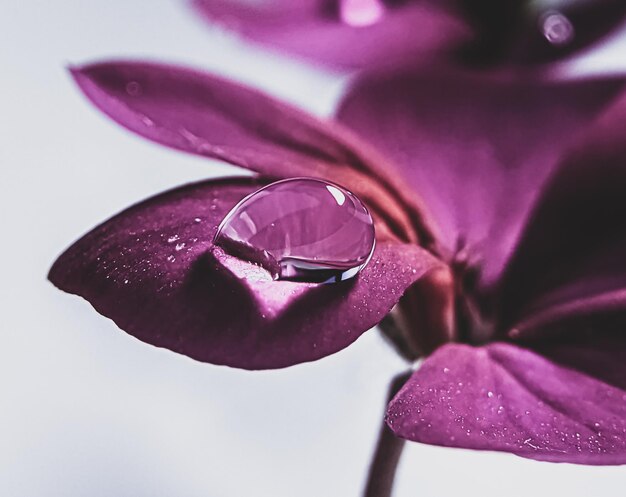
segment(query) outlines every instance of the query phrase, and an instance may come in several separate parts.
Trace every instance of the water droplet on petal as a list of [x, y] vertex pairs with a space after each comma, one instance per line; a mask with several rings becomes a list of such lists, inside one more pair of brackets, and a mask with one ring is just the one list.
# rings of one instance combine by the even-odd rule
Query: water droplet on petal
[[142, 94], [142, 88], [140, 84], [136, 81], [129, 81], [126, 85], [125, 87], [126, 91], [129, 96], [138, 96]]
[[566, 45], [571, 42], [574, 36], [574, 27], [568, 18], [561, 13], [556, 11], [549, 11], [542, 16], [540, 20], [540, 28], [546, 40], [553, 45], [558, 46]]
[[232, 209], [219, 226], [214, 242], [231, 255], [261, 265], [279, 279], [318, 283], [331, 283], [354, 277], [368, 262], [373, 252], [375, 241], [373, 221], [367, 209], [356, 196], [339, 186], [322, 180], [306, 178], [294, 178], [273, 183], [247, 196]]
[[385, 10], [384, 6], [380, 0], [340, 0], [340, 15], [341, 21], [353, 27], [364, 27], [372, 25], [379, 21], [382, 17]]

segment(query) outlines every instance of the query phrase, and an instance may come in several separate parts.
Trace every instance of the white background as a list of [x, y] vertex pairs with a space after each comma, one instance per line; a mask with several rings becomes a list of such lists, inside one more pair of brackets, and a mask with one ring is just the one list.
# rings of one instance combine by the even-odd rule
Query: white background
[[[347, 79], [264, 52], [199, 21], [181, 0], [122, 1], [81, 0], [33, 1], [3, 0], [0, 11], [0, 241], [1, 282], [0, 287], [0, 495], [10, 497], [124, 497], [359, 496], [384, 407], [387, 382], [404, 367], [373, 330], [346, 350], [322, 361], [273, 372], [247, 372], [207, 365], [144, 344], [124, 334], [80, 299], [59, 292], [44, 279], [50, 264], [69, 243], [102, 220], [138, 200], [180, 184], [230, 171], [226, 166], [159, 147], [123, 131], [93, 110], [76, 90], [63, 67], [67, 64], [121, 56], [145, 57], [203, 67], [254, 85], [321, 115], [329, 115]], [[626, 469], [619, 467], [587, 467], [533, 462], [505, 454], [483, 453], [410, 444], [404, 451], [395, 496], [579, 496], [624, 496]], [[575, 70], [584, 72], [626, 69], [626, 36], [619, 37], [605, 51], [582, 59]]]

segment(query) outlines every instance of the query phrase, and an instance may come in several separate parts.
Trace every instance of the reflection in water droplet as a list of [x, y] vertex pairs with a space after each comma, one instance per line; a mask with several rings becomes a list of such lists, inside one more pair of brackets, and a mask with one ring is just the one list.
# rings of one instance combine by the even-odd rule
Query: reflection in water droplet
[[294, 178], [273, 183], [247, 196], [232, 209], [219, 226], [214, 242], [232, 255], [260, 265], [272, 273], [275, 278], [287, 280], [318, 283], [331, 283], [354, 277], [368, 262], [373, 252], [375, 242], [373, 221], [367, 209], [356, 196], [341, 187], [321, 180], [305, 178]]
[[385, 8], [380, 0], [340, 0], [340, 15], [341, 21], [353, 27], [364, 27], [372, 25], [379, 21], [383, 16]]
[[543, 15], [540, 20], [540, 27], [543, 34], [547, 41], [554, 45], [559, 46], [565, 45], [571, 42], [574, 36], [574, 28], [568, 18], [559, 12], [555, 11], [550, 11]]

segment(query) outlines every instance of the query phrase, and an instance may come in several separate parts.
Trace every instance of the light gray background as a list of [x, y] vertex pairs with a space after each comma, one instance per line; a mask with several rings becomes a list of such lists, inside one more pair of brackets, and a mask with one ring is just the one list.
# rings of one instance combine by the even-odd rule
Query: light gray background
[[[3, 1], [0, 10], [0, 217], [2, 280], [0, 287], [0, 324], [3, 342], [0, 352], [0, 495], [10, 497], [124, 497], [359, 496], [382, 414], [387, 381], [404, 367], [375, 332], [368, 333], [345, 351], [318, 362], [273, 372], [249, 373], [200, 363], [141, 343], [118, 330], [111, 322], [95, 313], [86, 302], [55, 290], [44, 278], [53, 259], [73, 240], [105, 218], [132, 203], [170, 187], [234, 170], [225, 166], [158, 147], [125, 132], [101, 116], [82, 99], [63, 68], [66, 64], [119, 56], [146, 57], [206, 68], [249, 83], [321, 115], [329, 115], [347, 79], [261, 51], [199, 21], [181, 0], [121, 1]], [[396, 496], [438, 496], [466, 495], [495, 496], [624, 496], [626, 469], [619, 467], [587, 467], [533, 462], [505, 454], [474, 452], [410, 444], [405, 451], [397, 479]], [[584, 73], [626, 69], [626, 36], [617, 37], [604, 51], [583, 58], [572, 71]]]

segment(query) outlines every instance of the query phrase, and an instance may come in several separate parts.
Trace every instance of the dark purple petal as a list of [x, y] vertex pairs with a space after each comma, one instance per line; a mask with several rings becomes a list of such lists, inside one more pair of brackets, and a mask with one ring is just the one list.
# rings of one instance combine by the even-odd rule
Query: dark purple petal
[[407, 182], [424, 200], [439, 227], [439, 236], [450, 253], [462, 249], [471, 264], [480, 265], [485, 285], [497, 279], [512, 249], [531, 208], [550, 172], [554, 169], [567, 146], [577, 141], [589, 124], [615, 97], [623, 86], [622, 80], [612, 79], [558, 83], [546, 83], [521, 81], [511, 82], [457, 72], [434, 70], [366, 77], [349, 92], [340, 109], [339, 118], [395, 161]]
[[193, 4], [209, 21], [216, 22], [233, 29], [251, 39], [303, 57], [345, 69], [352, 69], [412, 61], [449, 49], [469, 37], [469, 30], [460, 20], [433, 5], [417, 4], [407, 4], [400, 6], [387, 6], [379, 17], [367, 25], [355, 26], [341, 20], [339, 1], [330, 6], [328, 1], [322, 0], [304, 1], [276, 0], [259, 5], [253, 5], [235, 0], [194, 0]]
[[145, 342], [181, 353], [201, 361], [252, 369], [276, 368], [317, 359], [341, 350], [382, 319], [407, 289], [440, 263], [418, 246], [379, 242], [371, 261], [355, 279], [340, 283], [323, 285], [271, 280], [268, 272], [258, 266], [230, 257], [212, 243], [218, 224], [232, 207], [246, 195], [260, 187], [262, 183], [248, 179], [229, 179], [189, 185], [151, 198], [106, 221], [71, 246], [53, 265], [48, 278], [60, 289], [84, 297], [99, 312], [115, 321], [119, 327]]
[[120, 124], [144, 137], [170, 147], [192, 153], [220, 159], [271, 176], [293, 176], [304, 170], [315, 171], [318, 162], [347, 162], [347, 151], [330, 136], [324, 123], [257, 91], [215, 76], [180, 67], [145, 62], [109, 61], [70, 69], [80, 88], [96, 107]]
[[398, 179], [384, 159], [340, 126], [319, 120], [256, 91], [214, 76], [179, 67], [141, 62], [104, 62], [71, 70], [81, 89], [98, 108], [122, 125], [144, 137], [164, 145], [192, 153], [219, 159], [250, 169], [270, 178], [305, 176], [327, 179], [341, 184], [366, 201], [378, 223], [379, 238], [390, 238], [427, 243], [432, 238], [418, 202]]
[[528, 337], [541, 329], [554, 333], [562, 329], [567, 332], [601, 323], [615, 325], [626, 321], [626, 98], [622, 98], [604, 114], [565, 159], [544, 190], [510, 262], [500, 289], [500, 304], [501, 320], [508, 328], [514, 325], [513, 336], [519, 338]]
[[[477, 348], [464, 345], [452, 344], [442, 347], [424, 362], [389, 405], [387, 421], [397, 436], [420, 442], [454, 447], [511, 452], [521, 456], [539, 460], [601, 465], [626, 463], [626, 391], [597, 378], [551, 361], [534, 352], [503, 343], [496, 343]], [[624, 347], [620, 357], [597, 346], [594, 353], [605, 358], [605, 367], [616, 368], [625, 376]]]

